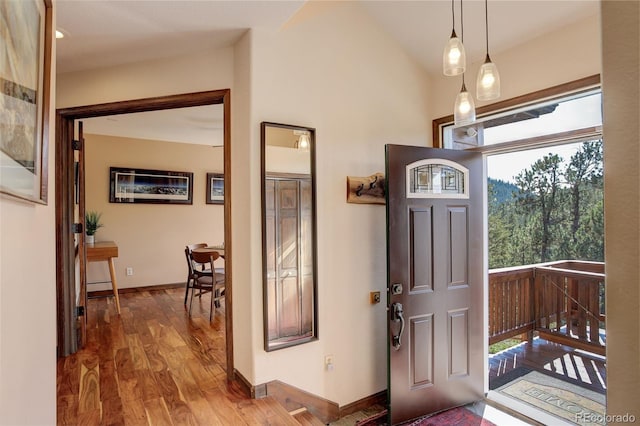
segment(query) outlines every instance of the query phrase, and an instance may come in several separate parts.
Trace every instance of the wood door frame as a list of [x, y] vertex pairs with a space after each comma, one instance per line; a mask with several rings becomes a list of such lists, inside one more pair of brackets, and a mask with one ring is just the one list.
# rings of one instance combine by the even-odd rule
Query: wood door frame
[[73, 222], [74, 195], [72, 190], [74, 181], [73, 170], [73, 155], [72, 142], [74, 138], [74, 121], [80, 119], [111, 115], [219, 104], [223, 104], [224, 118], [223, 116], [224, 199], [224, 228], [226, 259], [225, 321], [227, 376], [228, 381], [235, 380], [235, 373], [233, 355], [232, 272], [231, 182], [231, 116], [230, 89], [216, 90], [106, 103], [58, 109], [56, 113], [56, 268], [57, 303], [58, 356], [62, 356], [68, 339], [73, 335], [75, 301], [75, 246], [71, 229]]

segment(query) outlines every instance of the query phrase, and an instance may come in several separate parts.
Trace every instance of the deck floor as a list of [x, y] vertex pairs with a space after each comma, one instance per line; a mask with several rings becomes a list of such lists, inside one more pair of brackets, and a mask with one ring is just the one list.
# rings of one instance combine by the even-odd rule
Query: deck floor
[[606, 394], [606, 361], [604, 357], [538, 338], [535, 338], [532, 343], [525, 342], [494, 355], [489, 355], [489, 383], [490, 389], [495, 389], [524, 374], [529, 370], [538, 371], [579, 386], [602, 394]]

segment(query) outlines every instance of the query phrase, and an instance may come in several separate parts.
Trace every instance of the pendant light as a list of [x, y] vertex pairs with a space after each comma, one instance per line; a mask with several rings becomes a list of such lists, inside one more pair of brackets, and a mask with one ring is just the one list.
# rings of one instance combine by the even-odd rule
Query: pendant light
[[463, 80], [460, 93], [457, 95], [454, 107], [454, 122], [455, 126], [470, 124], [476, 120], [475, 106], [473, 98], [466, 88], [464, 80], [464, 73], [463, 75]]
[[[462, 75], [462, 85], [460, 93], [457, 95], [454, 107], [454, 124], [457, 126], [474, 122], [476, 118], [475, 107], [473, 98], [466, 89], [464, 72]], [[461, 31], [462, 43], [464, 43], [464, 23], [462, 1], [461, 1]]]
[[480, 68], [477, 76], [476, 87], [476, 96], [478, 100], [488, 101], [489, 100], [494, 100], [500, 97], [500, 79], [497, 67], [491, 60], [489, 54], [488, 29], [488, 0], [485, 0], [485, 17], [486, 39], [486, 56], [484, 64]]
[[466, 56], [463, 44], [457, 36], [455, 30], [454, 0], [451, 1], [452, 13], [452, 32], [450, 38], [445, 47], [443, 53], [443, 73], [447, 76], [453, 76], [461, 74], [465, 72], [466, 64]]
[[310, 142], [309, 135], [305, 133], [300, 135], [298, 140], [296, 143], [296, 148], [302, 150], [308, 150], [310, 146]]

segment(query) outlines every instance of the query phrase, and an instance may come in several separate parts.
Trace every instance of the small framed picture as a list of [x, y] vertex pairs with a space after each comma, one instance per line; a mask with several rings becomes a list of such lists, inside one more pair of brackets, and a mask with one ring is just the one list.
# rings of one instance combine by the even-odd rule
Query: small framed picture
[[207, 173], [206, 198], [206, 204], [224, 204], [224, 175], [221, 173]]

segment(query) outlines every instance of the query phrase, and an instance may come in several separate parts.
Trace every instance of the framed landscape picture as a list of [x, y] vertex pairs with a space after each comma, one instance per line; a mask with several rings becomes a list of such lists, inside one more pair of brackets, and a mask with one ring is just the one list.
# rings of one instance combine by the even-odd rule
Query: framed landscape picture
[[207, 173], [206, 204], [224, 204], [224, 175], [221, 173]]
[[145, 203], [168, 204], [192, 204], [193, 184], [193, 173], [188, 172], [110, 167], [110, 203]]
[[46, 204], [48, 188], [48, 134], [50, 90], [52, 12], [50, 0], [23, 0], [21, 1], [0, 1], [0, 44], [3, 52], [0, 61], [0, 192], [31, 201]]

